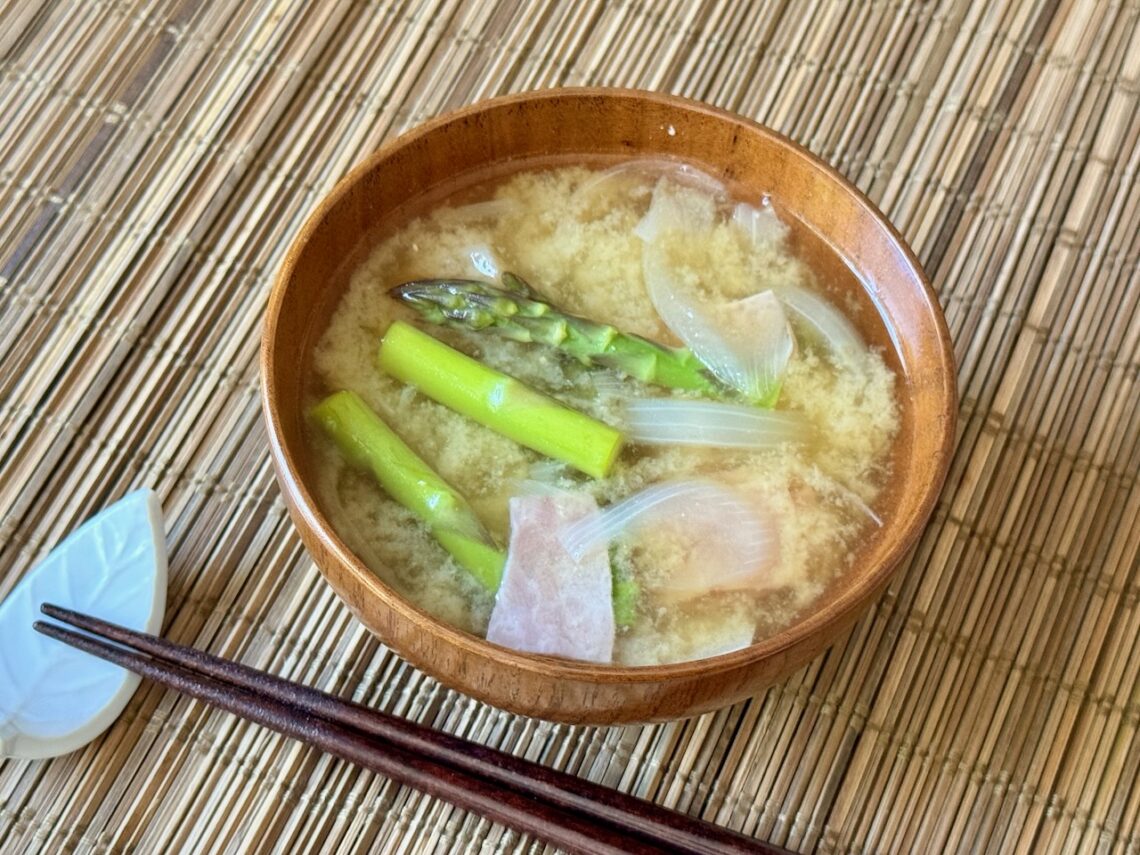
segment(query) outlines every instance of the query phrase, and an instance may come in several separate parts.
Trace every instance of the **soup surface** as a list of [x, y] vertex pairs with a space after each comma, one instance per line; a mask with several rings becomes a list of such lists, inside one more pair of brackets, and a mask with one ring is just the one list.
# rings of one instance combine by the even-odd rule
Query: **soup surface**
[[[315, 351], [310, 405], [336, 390], [353, 390], [442, 478], [463, 495], [491, 534], [504, 549], [510, 536], [509, 500], [516, 496], [567, 490], [591, 495], [603, 509], [655, 484], [694, 479], [723, 486], [757, 509], [772, 530], [761, 572], [742, 585], [718, 585], [715, 544], [703, 544], [667, 518], [614, 537], [607, 550], [615, 571], [635, 581], [631, 618], [615, 631], [612, 661], [629, 666], [699, 658], [736, 649], [782, 629], [848, 567], [853, 547], [880, 522], [874, 509], [898, 423], [893, 374], [873, 349], [842, 350], [821, 320], [791, 309], [791, 294], [822, 293], [811, 272], [788, 251], [787, 230], [761, 199], [731, 199], [712, 179], [683, 167], [642, 162], [604, 171], [565, 167], [523, 172], [475, 191], [465, 204], [441, 207], [391, 233], [356, 272]], [[647, 227], [666, 221], [658, 258], [685, 294], [739, 340], [751, 317], [740, 302], [769, 290], [786, 303], [794, 350], [781, 369], [775, 411], [800, 420], [788, 441], [751, 448], [651, 443], [627, 438], [608, 476], [593, 479], [525, 447], [434, 401], [377, 368], [377, 348], [392, 322], [403, 319], [464, 353], [596, 419], [624, 430], [630, 401], [649, 398], [707, 400], [709, 395], [642, 382], [604, 365], [586, 366], [554, 346], [508, 340], [487, 329], [476, 331], [429, 323], [389, 291], [411, 280], [451, 278], [497, 282], [504, 271], [520, 276], [545, 304], [669, 346], [682, 343], [664, 321], [648, 288]], [[347, 464], [335, 444], [315, 426], [309, 427], [318, 502], [340, 536], [384, 581], [431, 614], [474, 634], [485, 635], [496, 598], [457, 564], [413, 513], [389, 497], [369, 472]], [[700, 564], [706, 548], [706, 588], [679, 595], [667, 583], [681, 555]], [[830, 296], [823, 310], [856, 311]], [[722, 399], [741, 404], [741, 395], [726, 387]]]

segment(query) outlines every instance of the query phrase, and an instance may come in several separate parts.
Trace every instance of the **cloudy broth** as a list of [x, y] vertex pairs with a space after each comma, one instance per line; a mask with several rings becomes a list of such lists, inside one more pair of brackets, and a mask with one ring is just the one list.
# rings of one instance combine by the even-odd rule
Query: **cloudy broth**
[[[508, 500], [541, 487], [588, 493], [604, 508], [652, 485], [676, 479], [712, 479], [763, 507], [777, 529], [778, 551], [762, 578], [747, 586], [677, 598], [663, 583], [681, 546], [664, 536], [620, 537], [610, 548], [611, 559], [639, 581], [635, 619], [615, 634], [614, 662], [630, 666], [694, 659], [730, 650], [783, 629], [844, 573], [858, 544], [880, 524], [877, 500], [888, 473], [898, 418], [894, 373], [882, 358], [883, 332], [863, 333], [868, 346], [837, 359], [817, 330], [788, 312], [796, 343], [780, 388], [776, 411], [797, 415], [806, 427], [794, 443], [757, 449], [626, 443], [608, 476], [596, 480], [549, 460], [449, 409], [378, 370], [377, 346], [393, 320], [406, 320], [468, 355], [604, 423], [621, 425], [629, 398], [692, 398], [693, 394], [639, 382], [609, 368], [585, 366], [551, 347], [425, 323], [412, 309], [390, 296], [390, 288], [412, 280], [449, 277], [494, 280], [503, 270], [518, 274], [550, 305], [662, 344], [680, 344], [660, 316], [646, 289], [642, 238], [637, 235], [661, 181], [673, 182], [684, 200], [719, 192], [698, 176], [653, 163], [606, 170], [562, 165], [496, 177], [388, 232], [357, 270], [313, 353], [310, 404], [338, 389], [354, 390], [447, 482], [463, 494], [493, 537], [505, 548], [509, 537]], [[495, 599], [454, 562], [415, 515], [387, 496], [370, 474], [348, 465], [330, 440], [314, 427], [307, 434], [318, 504], [347, 545], [388, 584], [428, 612], [470, 633], [484, 635]], [[841, 259], [812, 270], [800, 260], [804, 237], [790, 235], [756, 197], [715, 201], [715, 222], [702, 241], [676, 240], [668, 261], [691, 273], [692, 287], [711, 305], [729, 305], [769, 290], [805, 289], [858, 320], [872, 312], [868, 304], [837, 296], [855, 290], [836, 286], [848, 272]], [[733, 219], [733, 205], [742, 202], [763, 214], [754, 220]]]

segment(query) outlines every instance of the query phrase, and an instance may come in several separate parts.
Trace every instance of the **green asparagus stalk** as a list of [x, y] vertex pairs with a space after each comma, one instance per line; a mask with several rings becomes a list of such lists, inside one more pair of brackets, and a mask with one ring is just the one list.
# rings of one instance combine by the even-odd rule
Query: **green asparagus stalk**
[[641, 592], [639, 583], [633, 578], [615, 573], [613, 577], [612, 592], [615, 623], [620, 627], [626, 628], [633, 624], [636, 618], [637, 602]]
[[533, 390], [518, 380], [489, 368], [406, 323], [398, 321], [390, 326], [381, 343], [378, 359], [380, 368], [397, 379], [419, 388], [425, 395], [538, 452], [563, 461], [592, 477], [605, 477], [618, 453], [622, 438], [618, 431]]
[[419, 517], [446, 551], [485, 588], [493, 594], [499, 587], [506, 555], [497, 547], [464, 498], [451, 487], [405, 444], [359, 396], [350, 391], [339, 391], [324, 400], [313, 409], [315, 419], [337, 444], [341, 451], [352, 464], [370, 470], [388, 494]]
[[613, 368], [642, 381], [668, 387], [716, 394], [721, 388], [696, 357], [686, 348], [669, 348], [632, 334], [624, 333], [615, 328], [564, 312], [542, 301], [522, 279], [510, 273], [503, 273], [503, 289], [477, 280], [429, 279], [409, 282], [392, 289], [392, 294], [412, 306], [429, 322], [471, 330], [489, 330], [516, 341], [549, 345], [587, 365], [599, 364]]

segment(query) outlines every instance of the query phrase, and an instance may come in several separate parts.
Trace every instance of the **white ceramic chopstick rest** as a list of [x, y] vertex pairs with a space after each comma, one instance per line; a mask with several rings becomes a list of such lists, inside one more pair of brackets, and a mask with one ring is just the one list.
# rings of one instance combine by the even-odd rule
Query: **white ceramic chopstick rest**
[[33, 622], [43, 618], [39, 606], [46, 601], [155, 635], [160, 632], [165, 609], [167, 565], [161, 506], [153, 491], [144, 489], [132, 492], [76, 529], [21, 580], [0, 606], [0, 756], [32, 759], [56, 756], [76, 750], [103, 732], [120, 714], [139, 683], [139, 676], [34, 631]]

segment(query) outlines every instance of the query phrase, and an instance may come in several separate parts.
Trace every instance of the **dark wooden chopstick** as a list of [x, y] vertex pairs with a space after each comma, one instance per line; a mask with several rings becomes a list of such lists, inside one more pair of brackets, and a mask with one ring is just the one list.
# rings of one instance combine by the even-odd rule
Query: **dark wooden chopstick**
[[[106, 642], [54, 625], [37, 622], [37, 630], [126, 668], [183, 693], [378, 772], [390, 778], [510, 826], [539, 835], [543, 835], [572, 852], [604, 852], [613, 855], [626, 851], [628, 839], [608, 826], [598, 827], [587, 817], [566, 812], [512, 790], [488, 793], [477, 778], [387, 744], [375, 737], [305, 714], [283, 703], [234, 686], [202, 680], [195, 672], [110, 645]], [[635, 839], [631, 852], [657, 852], [656, 847], [639, 845]]]
[[779, 853], [783, 850], [649, 802], [513, 756], [215, 656], [46, 603], [42, 612], [93, 635], [84, 635], [50, 623], [36, 622], [35, 629], [163, 684], [462, 807], [575, 852]]

